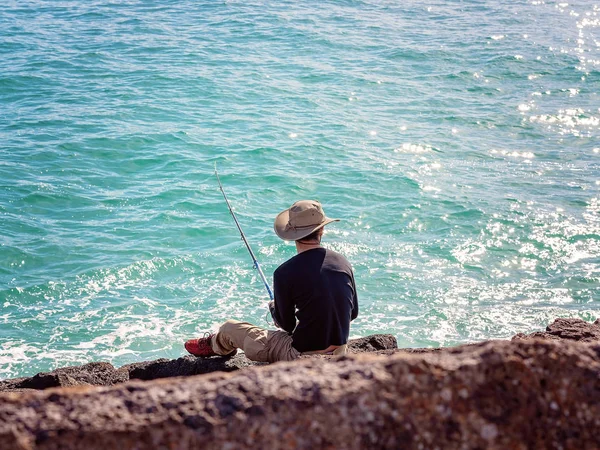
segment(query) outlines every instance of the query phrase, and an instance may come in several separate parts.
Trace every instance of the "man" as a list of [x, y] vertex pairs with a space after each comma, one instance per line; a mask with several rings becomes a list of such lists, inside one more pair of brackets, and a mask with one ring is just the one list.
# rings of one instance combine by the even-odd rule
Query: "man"
[[340, 219], [329, 219], [318, 201], [303, 200], [295, 203], [276, 217], [274, 227], [276, 234], [284, 240], [295, 241], [297, 254], [277, 268], [274, 274], [274, 303], [270, 307], [274, 322], [282, 331], [266, 330], [246, 322], [229, 320], [222, 325], [217, 333], [187, 341], [184, 346], [189, 353], [204, 357], [216, 355], [228, 356], [235, 354], [238, 348], [242, 349], [248, 358], [255, 361], [269, 362], [294, 360], [302, 354], [329, 354], [340, 355], [346, 353], [350, 322], [358, 316], [358, 306], [355, 282], [350, 263], [341, 255], [320, 245], [325, 225]]

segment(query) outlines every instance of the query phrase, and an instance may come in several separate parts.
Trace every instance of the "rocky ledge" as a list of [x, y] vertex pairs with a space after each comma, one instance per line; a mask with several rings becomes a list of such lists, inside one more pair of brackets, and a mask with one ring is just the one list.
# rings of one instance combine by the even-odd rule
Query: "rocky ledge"
[[83, 386], [0, 394], [0, 449], [149, 449], [153, 448], [200, 449], [272, 448], [276, 449], [357, 448], [434, 448], [447, 449], [480, 448], [561, 448], [598, 449], [600, 426], [600, 341], [592, 337], [600, 335], [600, 321], [593, 324], [573, 319], [559, 319], [545, 331], [549, 334], [518, 335], [511, 341], [493, 341], [433, 351], [414, 351], [383, 349], [336, 358], [322, 357], [301, 358], [297, 361], [211, 374], [146, 381], [134, 380], [105, 387]]
[[[262, 366], [268, 364], [253, 362], [248, 359], [242, 353], [230, 358], [219, 357], [207, 358], [199, 358], [189, 355], [174, 360], [164, 359], [129, 364], [117, 369], [108, 362], [95, 362], [79, 366], [64, 367], [45, 373], [39, 373], [32, 377], [5, 380], [0, 382], [0, 392], [13, 391], [40, 390], [57, 387], [86, 386], [110, 386], [132, 380], [150, 380], [180, 376], [190, 376], [220, 371], [229, 372], [238, 370], [253, 366]], [[349, 340], [349, 351], [351, 354], [397, 349], [397, 342], [395, 336], [379, 334], [357, 339]]]
[[596, 320], [593, 324], [587, 322], [579, 319], [567, 318], [558, 318], [551, 324], [547, 326], [545, 332], [536, 332], [529, 334], [519, 333], [511, 339], [518, 340], [538, 338], [556, 340], [570, 340], [574, 341], [596, 343], [600, 342], [600, 318]]

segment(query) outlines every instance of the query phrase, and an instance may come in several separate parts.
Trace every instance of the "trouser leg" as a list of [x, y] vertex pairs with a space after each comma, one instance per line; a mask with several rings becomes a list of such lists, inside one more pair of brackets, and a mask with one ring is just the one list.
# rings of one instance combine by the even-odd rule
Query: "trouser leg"
[[248, 358], [254, 361], [265, 362], [286, 361], [295, 359], [299, 356], [299, 352], [291, 346], [292, 340], [290, 335], [282, 331], [270, 331], [246, 322], [241, 322], [233, 320], [229, 320], [220, 327], [218, 332], [213, 338], [211, 344], [214, 351], [219, 355], [227, 355], [237, 348], [242, 349]]
[[221, 327], [211, 342], [213, 350], [219, 355], [226, 355], [232, 352], [237, 348], [242, 349], [248, 358], [257, 361], [266, 361], [266, 359], [261, 359], [266, 352], [267, 338], [267, 330], [249, 323], [232, 320], [227, 320]]
[[296, 359], [300, 356], [300, 352], [292, 346], [292, 336], [283, 331], [268, 331], [268, 340], [267, 357], [269, 362], [284, 361], [290, 361]]

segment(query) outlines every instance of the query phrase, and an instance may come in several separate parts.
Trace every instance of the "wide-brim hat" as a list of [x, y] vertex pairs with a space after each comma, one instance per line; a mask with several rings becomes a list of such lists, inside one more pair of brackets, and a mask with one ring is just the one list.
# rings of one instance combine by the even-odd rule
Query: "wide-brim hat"
[[301, 200], [296, 202], [289, 208], [283, 211], [275, 218], [274, 229], [276, 233], [281, 239], [292, 241], [300, 240], [330, 223], [340, 219], [327, 218], [319, 201], [311, 200]]

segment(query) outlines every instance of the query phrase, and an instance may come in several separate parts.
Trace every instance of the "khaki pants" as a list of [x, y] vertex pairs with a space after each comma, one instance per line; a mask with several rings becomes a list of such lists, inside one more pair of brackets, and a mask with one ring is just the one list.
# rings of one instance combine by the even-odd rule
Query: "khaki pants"
[[[292, 346], [292, 336], [284, 331], [277, 331], [267, 330], [249, 323], [232, 320], [228, 320], [220, 328], [217, 334], [213, 337], [211, 344], [214, 351], [219, 355], [226, 355], [232, 352], [237, 348], [242, 349], [248, 359], [261, 362], [292, 361], [302, 354]], [[347, 351], [347, 345], [342, 345], [333, 352], [334, 355], [344, 355]]]

